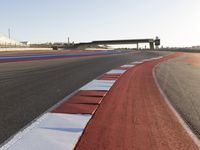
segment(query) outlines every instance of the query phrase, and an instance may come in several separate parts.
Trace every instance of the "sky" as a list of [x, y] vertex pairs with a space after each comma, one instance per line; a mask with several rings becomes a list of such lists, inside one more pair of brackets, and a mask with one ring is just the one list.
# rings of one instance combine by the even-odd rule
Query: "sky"
[[174, 47], [200, 45], [200, 0], [0, 0], [0, 34], [8, 35], [8, 27], [11, 31], [11, 37], [20, 41], [31, 41], [32, 43], [47, 42], [66, 42], [69, 36], [70, 40], [76, 42], [87, 42], [95, 40], [127, 39], [146, 38], [155, 38], [157, 35], [161, 40], [161, 45], [165, 46]]

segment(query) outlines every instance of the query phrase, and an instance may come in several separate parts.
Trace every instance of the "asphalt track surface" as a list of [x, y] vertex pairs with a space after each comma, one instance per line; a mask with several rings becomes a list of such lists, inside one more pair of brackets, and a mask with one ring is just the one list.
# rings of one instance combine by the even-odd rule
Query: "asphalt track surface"
[[0, 53], [0, 63], [11, 62], [25, 61], [40, 60], [52, 59], [61, 58], [81, 57], [92, 56], [110, 55], [123, 54], [130, 52], [128, 51], [117, 50], [99, 51], [94, 51], [72, 50], [64, 50], [60, 51], [50, 51], [44, 52], [46, 51], [36, 52], [28, 52], [10, 53]]
[[[156, 70], [156, 75], [161, 87], [166, 94], [169, 100], [185, 121], [190, 127], [193, 131], [198, 137], [200, 140], [200, 99], [199, 101], [200, 95], [200, 70], [199, 66], [196, 66], [191, 63], [186, 62], [188, 55], [190, 56], [193, 62], [196, 58], [192, 56], [196, 54], [185, 54], [186, 55], [181, 55], [180, 57], [164, 62], [159, 65]], [[198, 60], [199, 62], [199, 58], [198, 56]]]
[[154, 66], [160, 63], [160, 62], [177, 56], [177, 53], [162, 59], [143, 63], [129, 70], [119, 78], [115, 85], [111, 89], [104, 98], [101, 104], [88, 124], [75, 149], [78, 150], [118, 150], [198, 150], [197, 146], [183, 127], [178, 120], [176, 116], [167, 104], [160, 93], [153, 77], [152, 73]]
[[143, 59], [153, 57], [160, 55], [159, 53], [153, 52], [138, 52], [136, 53], [132, 53], [119, 55], [109, 56], [98, 56], [75, 58], [67, 58], [47, 60], [33, 61], [21, 62], [13, 63], [0, 63], [0, 92], [1, 90], [0, 99], [0, 143], [1, 143], [17, 132], [20, 129], [26, 125], [35, 118], [39, 116], [49, 108], [74, 91], [93, 79], [109, 70], [119, 66], [126, 63]]

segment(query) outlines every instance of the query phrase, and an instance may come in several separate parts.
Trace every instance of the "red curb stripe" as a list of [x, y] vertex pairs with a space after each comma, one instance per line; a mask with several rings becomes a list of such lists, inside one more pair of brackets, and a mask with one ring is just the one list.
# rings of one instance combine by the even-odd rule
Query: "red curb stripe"
[[76, 95], [85, 96], [91, 96], [100, 97], [104, 97], [106, 95], [107, 91], [103, 91], [97, 90], [99, 91], [95, 90], [87, 90], [89, 91], [86, 90], [82, 91], [81, 89], [79, 92], [78, 91]]
[[57, 113], [61, 113], [78, 114], [93, 114], [102, 100], [106, 93], [106, 91], [97, 91], [93, 90], [95, 91], [78, 91], [75, 95], [71, 97], [66, 101], [57, 107], [53, 110], [52, 111], [52, 112]]
[[97, 105], [101, 102], [102, 98], [103, 97], [95, 97], [81, 96], [76, 96], [78, 95], [74, 96], [67, 101], [68, 103], [81, 104], [96, 104]]
[[118, 69], [123, 70], [127, 70], [131, 68], [129, 67], [117, 67], [119, 68], [115, 68]]
[[103, 78], [100, 78], [100, 80], [117, 80], [118, 78], [105, 77], [101, 77]]
[[74, 114], [92, 114], [94, 113], [98, 106], [99, 105], [83, 104], [75, 104], [66, 102], [64, 103], [52, 111], [54, 113], [59, 113]]
[[102, 80], [116, 80], [122, 75], [117, 75], [119, 74], [115, 75], [117, 74], [109, 75], [105, 74], [101, 76], [97, 79]]

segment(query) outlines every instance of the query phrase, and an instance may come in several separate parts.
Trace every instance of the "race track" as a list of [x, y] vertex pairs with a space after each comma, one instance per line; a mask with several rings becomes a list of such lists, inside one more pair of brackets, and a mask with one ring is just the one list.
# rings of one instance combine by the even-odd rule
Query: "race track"
[[116, 55], [104, 55], [85, 57], [64, 58], [35, 61], [16, 62], [4, 63], [0, 63], [0, 105], [0, 143], [1, 143], [17, 132], [21, 128], [40, 115], [52, 106], [74, 91], [93, 79], [109, 70], [129, 62], [135, 61], [160, 55], [162, 53], [150, 52], [135, 52], [133, 53], [124, 54]]

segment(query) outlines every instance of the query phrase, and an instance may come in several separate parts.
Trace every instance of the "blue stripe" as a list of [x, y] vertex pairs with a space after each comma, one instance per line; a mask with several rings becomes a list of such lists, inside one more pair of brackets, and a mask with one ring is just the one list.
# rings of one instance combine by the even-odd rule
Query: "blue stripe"
[[104, 55], [120, 54], [124, 53], [128, 53], [130, 51], [121, 51], [112, 50], [108, 51], [104, 51], [87, 53], [82, 52], [78, 53], [73, 53], [57, 54], [37, 54], [21, 56], [0, 56], [0, 61], [17, 61], [24, 60], [41, 59], [58, 58], [66, 57], [70, 57], [87, 56]]

